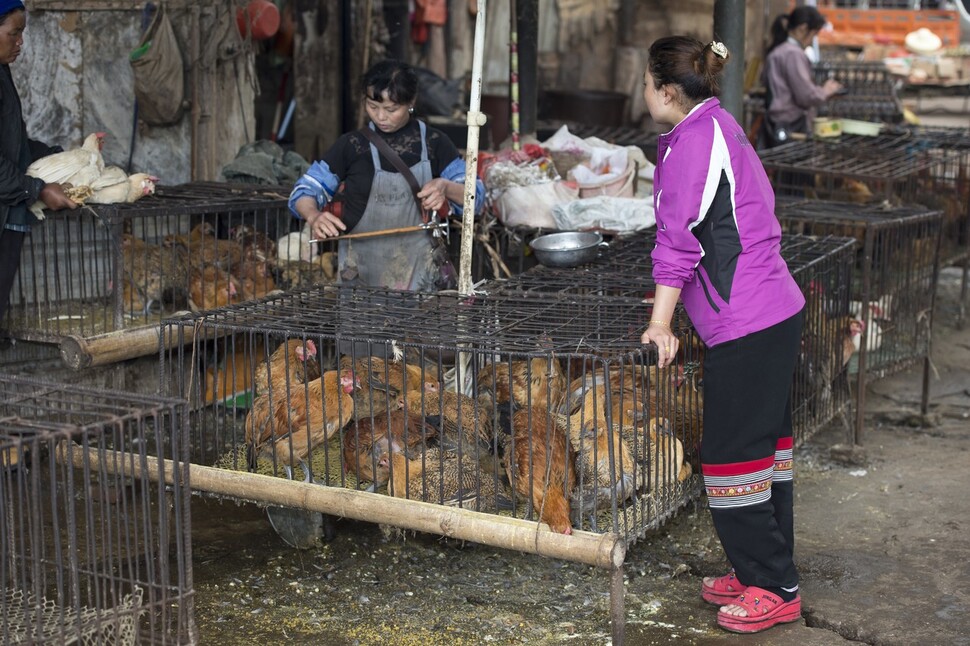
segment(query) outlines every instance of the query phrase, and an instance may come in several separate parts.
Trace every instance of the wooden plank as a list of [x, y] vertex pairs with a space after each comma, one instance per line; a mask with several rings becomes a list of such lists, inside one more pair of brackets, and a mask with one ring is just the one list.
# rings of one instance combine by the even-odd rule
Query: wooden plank
[[342, 2], [338, 0], [296, 0], [295, 7], [296, 31], [294, 41], [294, 90], [296, 105], [294, 124], [294, 139], [296, 152], [312, 163], [342, 134], [343, 81], [341, 71], [343, 67]]

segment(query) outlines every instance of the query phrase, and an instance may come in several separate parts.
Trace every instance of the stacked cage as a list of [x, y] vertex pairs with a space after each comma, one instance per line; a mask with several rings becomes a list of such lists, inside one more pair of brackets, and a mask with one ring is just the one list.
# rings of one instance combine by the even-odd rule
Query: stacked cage
[[882, 209], [890, 218], [895, 207], [917, 205], [942, 212], [943, 224], [940, 252], [942, 266], [958, 264], [964, 267], [962, 283], [960, 321], [964, 319], [964, 310], [968, 287], [967, 259], [970, 255], [970, 149], [965, 131], [948, 132], [941, 129], [901, 129], [890, 130], [878, 136], [843, 136], [835, 140], [819, 140], [794, 143], [761, 152], [762, 161], [780, 198], [804, 198], [849, 202], [860, 205], [871, 213]]
[[685, 400], [673, 369], [657, 370], [654, 350], [639, 343], [647, 313], [642, 303], [590, 298], [548, 300], [504, 295], [488, 296], [426, 295], [366, 289], [326, 288], [289, 293], [257, 303], [169, 321], [170, 333], [180, 340], [169, 353], [164, 371], [176, 392], [197, 404], [192, 417], [193, 462], [381, 493], [477, 511], [543, 521], [558, 533], [579, 529], [615, 533], [628, 543], [637, 540], [699, 493], [696, 457], [701, 428], [697, 399]]
[[[0, 640], [5, 644], [179, 644], [196, 642], [193, 612], [188, 475], [181, 430], [185, 417], [184, 403], [168, 399], [58, 385], [0, 375], [0, 575], [4, 591], [0, 599]], [[169, 486], [158, 486], [150, 472], [168, 472]]]
[[900, 82], [893, 76], [882, 62], [835, 61], [825, 59], [814, 65], [814, 82], [821, 87], [827, 79], [834, 79], [843, 85], [843, 91], [818, 106], [818, 116], [850, 118], [876, 122], [897, 123], [901, 121], [903, 116], [902, 105], [897, 95], [897, 90]]
[[[866, 382], [899, 370], [921, 359], [928, 365], [930, 348], [930, 335], [940, 261], [939, 247], [943, 225], [942, 213], [918, 207], [898, 207], [817, 201], [784, 204], [777, 211], [783, 228], [790, 233], [853, 236], [859, 243], [851, 289], [848, 313], [860, 328], [853, 338], [854, 350], [849, 367], [857, 373], [857, 406], [854, 440], [861, 443]], [[924, 370], [923, 411], [928, 407], [928, 372]]]
[[[803, 442], [832, 419], [845, 412], [849, 403], [844, 367], [851, 353], [845, 349], [844, 341], [852, 328], [845, 319], [849, 312], [849, 286], [852, 282], [856, 241], [846, 237], [788, 235], [783, 237], [781, 252], [806, 298], [808, 318], [804, 332], [793, 389], [793, 432], [796, 445]], [[539, 267], [496, 285], [501, 293], [521, 294], [536, 299], [580, 298], [587, 296], [640, 303], [649, 308], [655, 287], [651, 274], [650, 252], [654, 245], [654, 232], [615, 240], [599, 259], [578, 269], [558, 269]], [[687, 352], [678, 358], [678, 380], [686, 385], [684, 398], [689, 409], [700, 410], [702, 403], [702, 346], [682, 309], [678, 308], [673, 323]]]
[[27, 340], [58, 343], [67, 338], [92, 339], [109, 334], [154, 328], [138, 351], [144, 355], [157, 350], [157, 327], [163, 318], [177, 311], [197, 311], [258, 298], [274, 290], [333, 280], [334, 256], [329, 252], [310, 259], [310, 245], [288, 236], [295, 221], [286, 209], [286, 194], [275, 187], [252, 187], [238, 184], [198, 183], [159, 188], [157, 193], [132, 204], [90, 205], [73, 212], [49, 213], [45, 222], [34, 227], [26, 242], [6, 319], [0, 325], [6, 335]]

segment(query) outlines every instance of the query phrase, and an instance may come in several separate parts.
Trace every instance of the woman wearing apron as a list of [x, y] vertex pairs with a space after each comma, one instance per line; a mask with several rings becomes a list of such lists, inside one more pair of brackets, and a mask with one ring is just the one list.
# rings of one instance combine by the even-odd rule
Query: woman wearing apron
[[[351, 232], [358, 233], [386, 230], [423, 224], [425, 215], [419, 208], [409, 182], [360, 130], [343, 135], [296, 183], [289, 199], [290, 210], [307, 222], [312, 237], [321, 239]], [[459, 212], [463, 200], [465, 164], [456, 147], [445, 134], [412, 117], [413, 107], [417, 97], [417, 76], [408, 64], [390, 60], [376, 63], [363, 75], [364, 107], [370, 122], [367, 127], [390, 146], [410, 169], [420, 187], [417, 196], [425, 213], [436, 211], [443, 216], [450, 210]], [[362, 285], [399, 290], [429, 292], [435, 290], [439, 272], [432, 258], [433, 242], [428, 230], [344, 240], [338, 242], [338, 274], [341, 284]], [[483, 205], [484, 186], [478, 181], [475, 204]], [[336, 198], [342, 203], [339, 216], [328, 205]]]

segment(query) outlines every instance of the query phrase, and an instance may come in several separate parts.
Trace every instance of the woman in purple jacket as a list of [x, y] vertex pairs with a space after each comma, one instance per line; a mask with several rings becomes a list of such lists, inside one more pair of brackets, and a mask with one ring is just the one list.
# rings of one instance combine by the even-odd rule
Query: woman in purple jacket
[[803, 297], [780, 254], [781, 230], [775, 215], [773, 191], [758, 156], [735, 119], [721, 107], [717, 98], [719, 75], [730, 55], [723, 43], [704, 44], [690, 37], [667, 37], [653, 43], [644, 79], [646, 104], [654, 121], [671, 130], [660, 136], [654, 182], [654, 204], [657, 221], [656, 246], [652, 252], [655, 298], [649, 325], [641, 341], [657, 344], [660, 368], [669, 365], [678, 352], [678, 340], [669, 326], [679, 298], [707, 348], [704, 360], [704, 431], [701, 447], [702, 471], [715, 529], [733, 569], [727, 575], [703, 579], [702, 598], [721, 607], [716, 620], [725, 630], [754, 633], [801, 617], [797, 572], [793, 562], [794, 529], [793, 517], [791, 386], [802, 326]]

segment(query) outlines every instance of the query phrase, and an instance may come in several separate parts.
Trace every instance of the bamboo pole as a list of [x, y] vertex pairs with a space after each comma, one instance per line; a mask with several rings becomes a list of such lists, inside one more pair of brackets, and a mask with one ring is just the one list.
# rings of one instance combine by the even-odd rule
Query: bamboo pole
[[472, 285], [471, 274], [472, 252], [474, 233], [475, 198], [480, 137], [480, 128], [486, 124], [487, 116], [481, 112], [482, 74], [485, 43], [485, 32], [486, 0], [478, 0], [478, 9], [474, 36], [473, 59], [469, 106], [466, 122], [468, 127], [466, 154], [465, 182], [461, 236], [458, 289], [459, 293], [467, 295], [471, 293]]
[[[185, 344], [191, 343], [195, 337], [195, 327], [184, 327], [181, 341], [175, 328], [168, 327], [166, 337], [161, 325], [150, 325], [142, 327], [115, 331], [90, 337], [68, 335], [61, 340], [60, 351], [62, 359], [67, 366], [75, 370], [110, 364], [125, 360], [154, 354], [174, 347], [181, 342]], [[206, 338], [214, 338], [220, 334], [209, 331]], [[160, 349], [160, 343], [164, 344]]]
[[297, 508], [369, 522], [381, 522], [407, 529], [580, 563], [611, 570], [622, 566], [627, 547], [617, 534], [575, 531], [570, 536], [551, 531], [547, 525], [529, 521], [343, 488], [289, 480], [258, 474], [239, 472], [185, 463], [177, 470], [174, 461], [119, 451], [87, 449], [65, 441], [57, 446], [56, 455], [59, 462], [133, 478], [149, 478], [154, 482], [174, 485], [177, 479], [183, 486], [189, 485], [193, 490], [262, 503]]

